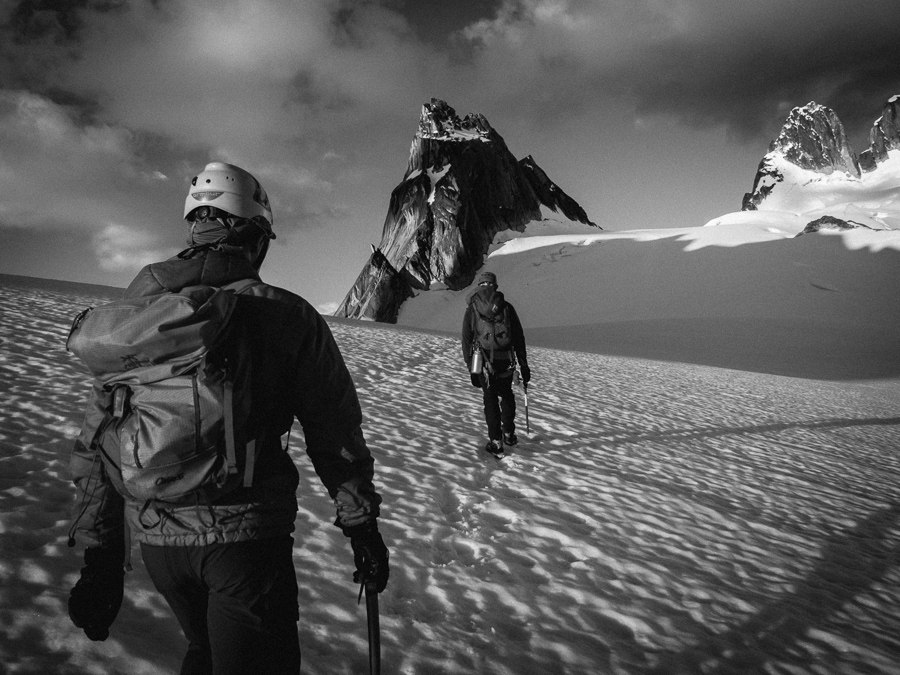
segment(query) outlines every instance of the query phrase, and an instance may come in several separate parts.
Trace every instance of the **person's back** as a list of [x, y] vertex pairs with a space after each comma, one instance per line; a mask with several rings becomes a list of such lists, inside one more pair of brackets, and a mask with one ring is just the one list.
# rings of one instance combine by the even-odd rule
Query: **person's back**
[[[254, 441], [252, 481], [210, 501], [167, 503], [155, 501], [122, 500], [105, 477], [118, 469], [103, 452], [104, 469], [97, 475], [97, 451], [90, 439], [106, 414], [95, 389], [72, 458], [72, 473], [82, 494], [82, 512], [73, 527], [88, 543], [82, 577], [70, 596], [70, 615], [91, 639], [105, 639], [122, 597], [121, 569], [125, 518], [155, 584], [170, 604], [190, 643], [182, 672], [298, 672], [300, 659], [297, 637], [297, 589], [292, 557], [298, 472], [282, 441], [297, 418], [303, 428], [308, 456], [337, 507], [337, 523], [351, 540], [358, 576], [371, 577], [382, 591], [388, 579], [387, 552], [377, 528], [380, 498], [372, 485], [373, 461], [361, 431], [361, 412], [353, 383], [326, 322], [303, 298], [259, 280], [258, 271], [273, 233], [268, 199], [254, 178], [237, 167], [215, 163], [194, 179], [184, 213], [191, 226], [191, 247], [173, 259], [144, 267], [125, 292], [126, 297], [140, 297], [202, 285], [220, 287], [245, 280], [236, 296], [226, 338], [217, 357], [245, 368], [244, 386], [250, 388], [246, 432]], [[219, 183], [227, 190], [235, 184], [246, 188], [218, 205], [233, 207], [228, 211], [207, 207], [201, 190]]]
[[485, 418], [488, 430], [488, 441], [484, 449], [496, 455], [502, 454], [504, 445], [515, 445], [518, 439], [515, 433], [515, 419], [516, 405], [512, 387], [513, 378], [517, 362], [525, 385], [531, 380], [523, 329], [516, 310], [497, 289], [496, 274], [485, 272], [480, 275], [478, 287], [468, 298], [461, 331], [461, 343], [463, 358], [469, 369], [472, 386], [482, 388]]

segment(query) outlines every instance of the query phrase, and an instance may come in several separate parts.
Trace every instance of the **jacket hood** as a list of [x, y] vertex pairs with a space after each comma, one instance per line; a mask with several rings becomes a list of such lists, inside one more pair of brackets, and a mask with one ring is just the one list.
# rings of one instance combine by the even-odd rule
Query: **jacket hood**
[[491, 287], [485, 286], [477, 288], [469, 297], [468, 303], [473, 305], [480, 313], [485, 314], [496, 313], [500, 311], [506, 303], [503, 293]]
[[187, 259], [174, 258], [145, 266], [137, 275], [125, 291], [125, 297], [132, 297], [150, 295], [164, 291], [177, 292], [188, 286], [197, 285], [219, 286], [242, 279], [259, 279], [258, 273], [243, 255], [236, 255], [221, 251], [209, 251]]

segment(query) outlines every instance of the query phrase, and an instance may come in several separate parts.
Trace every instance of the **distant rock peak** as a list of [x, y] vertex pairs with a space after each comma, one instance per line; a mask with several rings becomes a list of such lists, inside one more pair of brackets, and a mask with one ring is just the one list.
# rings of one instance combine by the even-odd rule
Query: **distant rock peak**
[[453, 108], [438, 98], [424, 104], [412, 143], [403, 180], [393, 189], [382, 231], [382, 239], [336, 313], [340, 316], [395, 323], [401, 305], [409, 296], [437, 285], [452, 290], [461, 290], [471, 284], [496, 234], [505, 230], [524, 232], [529, 223], [543, 220], [542, 207], [564, 214], [568, 220], [600, 229], [588, 216], [582, 207], [547, 176], [531, 156], [516, 161], [503, 139], [482, 114], [469, 114], [461, 119]]
[[894, 95], [884, 104], [881, 116], [875, 121], [869, 135], [870, 147], [860, 154], [859, 160], [861, 168], [866, 171], [874, 170], [878, 164], [886, 159], [890, 150], [900, 149], [900, 95]]
[[784, 157], [801, 168], [827, 173], [837, 170], [844, 171], [856, 176], [860, 175], [859, 167], [846, 135], [842, 124], [832, 109], [810, 101], [805, 106], [793, 108], [779, 135], [770, 143], [769, 152], [780, 152]]
[[464, 141], [477, 140], [488, 141], [495, 132], [486, 118], [480, 114], [468, 114], [461, 120], [452, 106], [440, 99], [432, 98], [430, 102], [423, 105], [419, 121], [417, 134], [420, 138], [427, 139], [450, 141]]
[[751, 192], [744, 194], [742, 210], [756, 210], [775, 191], [780, 189], [777, 184], [784, 182], [784, 176], [779, 167], [780, 158], [802, 169], [826, 175], [841, 171], [851, 178], [860, 178], [864, 173], [872, 171], [887, 158], [890, 150], [900, 149], [900, 95], [894, 95], [885, 102], [882, 114], [875, 122], [870, 132], [870, 147], [857, 156], [852, 149], [842, 124], [834, 111], [813, 101], [792, 109], [778, 136], [770, 143], [768, 151], [759, 164]]

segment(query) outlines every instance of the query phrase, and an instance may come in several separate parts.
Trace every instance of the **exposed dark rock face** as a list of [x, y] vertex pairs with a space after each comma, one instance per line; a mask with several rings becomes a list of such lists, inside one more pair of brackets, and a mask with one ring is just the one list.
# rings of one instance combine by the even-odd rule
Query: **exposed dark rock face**
[[[394, 323], [401, 304], [416, 290], [427, 290], [436, 282], [456, 291], [470, 285], [495, 235], [502, 230], [524, 230], [526, 223], [541, 219], [542, 205], [580, 222], [594, 226], [580, 206], [547, 177], [530, 156], [518, 162], [483, 115], [471, 113], [461, 120], [446, 102], [434, 98], [423, 107], [403, 180], [392, 192], [380, 243], [338, 310], [336, 315]], [[386, 268], [398, 282], [384, 283]]]
[[755, 177], [752, 191], [745, 194], [742, 203], [742, 210], [755, 210], [770, 193], [777, 183], [785, 180], [772, 160], [773, 156], [780, 155], [790, 162], [802, 168], [824, 174], [829, 174], [835, 171], [842, 171], [856, 177], [860, 176], [859, 164], [850, 146], [842, 124], [835, 113], [830, 109], [811, 101], [804, 106], [793, 108], [778, 137], [771, 142], [767, 154], [760, 163]]
[[859, 157], [860, 168], [865, 171], [874, 170], [878, 164], [886, 159], [890, 149], [900, 149], [900, 96], [894, 95], [884, 105], [882, 115], [875, 121], [869, 135], [870, 147], [861, 153]]
[[[407, 299], [413, 296], [413, 290], [409, 283], [388, 261], [379, 249], [374, 249], [369, 261], [346, 296], [341, 307], [350, 306], [358, 308], [360, 316], [375, 317], [396, 317], [401, 304]], [[338, 312], [338, 316], [344, 315]]]
[[858, 165], [845, 133], [843, 125], [832, 110], [813, 101], [805, 106], [793, 109], [790, 114], [778, 137], [770, 144], [769, 151], [778, 151], [789, 161], [802, 168], [828, 174], [836, 170], [859, 176]]
[[772, 163], [770, 155], [767, 154], [759, 164], [755, 178], [752, 191], [744, 194], [741, 211], [756, 210], [759, 205], [772, 191], [778, 183], [783, 182], [784, 178], [780, 170]]
[[826, 215], [808, 223], [803, 231], [796, 235], [798, 237], [804, 234], [813, 233], [823, 230], [831, 230], [842, 231], [860, 228], [872, 229], [867, 226], [853, 221], [846, 221], [842, 219], [828, 215]]
[[518, 162], [520, 166], [541, 203], [556, 211], [561, 212], [570, 220], [588, 224], [592, 224], [583, 208], [556, 185], [537, 164], [530, 154]]

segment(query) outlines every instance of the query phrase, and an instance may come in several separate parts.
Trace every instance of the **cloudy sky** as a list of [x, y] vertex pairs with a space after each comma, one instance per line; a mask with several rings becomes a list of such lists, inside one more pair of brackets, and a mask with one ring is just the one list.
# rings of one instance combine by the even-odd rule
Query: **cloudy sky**
[[391, 191], [401, 179], [422, 104], [434, 97], [444, 99], [460, 113], [482, 112], [518, 158], [529, 155], [606, 230], [698, 225], [739, 208], [758, 163], [792, 107], [814, 100], [835, 109], [858, 152], [887, 98], [900, 92], [900, 2], [881, 0], [464, 0], [0, 0], [0, 272], [124, 286], [143, 263], [168, 257], [184, 246], [182, 211], [188, 181], [211, 159], [239, 163], [257, 176], [270, 194], [278, 236], [263, 272], [264, 279], [299, 292], [319, 307], [342, 300], [379, 239]]

